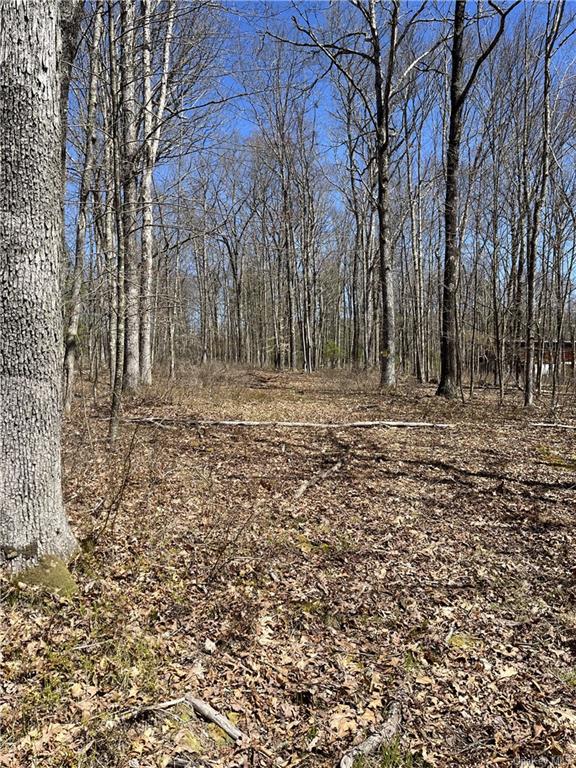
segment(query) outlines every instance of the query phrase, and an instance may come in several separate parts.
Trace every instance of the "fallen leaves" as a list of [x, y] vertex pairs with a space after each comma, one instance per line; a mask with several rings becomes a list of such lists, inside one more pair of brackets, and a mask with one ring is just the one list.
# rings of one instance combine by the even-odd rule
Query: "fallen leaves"
[[329, 727], [338, 738], [342, 738], [350, 735], [354, 735], [358, 729], [357, 713], [350, 707], [346, 705], [339, 705], [329, 714]]
[[430, 677], [426, 675], [418, 675], [414, 678], [414, 682], [419, 685], [426, 686], [430, 686], [434, 684], [434, 680]]
[[498, 680], [504, 680], [513, 677], [517, 675], [519, 671], [516, 667], [512, 666], [507, 666], [498, 671]]
[[[67, 768], [137, 762], [139, 768], [167, 766], [173, 756], [200, 754], [213, 766], [244, 765], [251, 755], [257, 767], [332, 766], [350, 744], [377, 730], [389, 703], [397, 698], [403, 703], [402, 744], [419, 766], [505, 766], [524, 758], [569, 753], [576, 728], [574, 699], [576, 574], [573, 496], [566, 490], [546, 490], [546, 501], [539, 500], [537, 482], [551, 482], [565, 470], [538, 461], [539, 435], [523, 431], [521, 418], [509, 404], [503, 412], [511, 424], [503, 425], [492, 402], [452, 413], [418, 389], [414, 395], [384, 395], [379, 403], [387, 418], [460, 421], [450, 433], [304, 431], [280, 436], [273, 431], [140, 430], [125, 493], [113, 526], [74, 566], [81, 594], [64, 603], [28, 587], [19, 592], [5, 582], [0, 625], [0, 766]], [[296, 398], [293, 379], [283, 374], [266, 402], [243, 400], [243, 389], [190, 392], [176, 388], [171, 396], [130, 404], [134, 416], [186, 411], [208, 417], [340, 420], [367, 397], [341, 389], [342, 379], [297, 378], [306, 395]], [[125, 454], [108, 454], [98, 437], [103, 425], [96, 411], [65, 442], [67, 504], [81, 535], [100, 525], [93, 501], [113, 492], [121, 478]], [[192, 692], [240, 721], [251, 742], [238, 748], [179, 706], [160, 712], [146, 706]], [[309, 487], [303, 499], [294, 500], [295, 489], [345, 452], [345, 468]], [[567, 437], [559, 434], [555, 452], [568, 455]], [[502, 466], [511, 479], [495, 493]]]

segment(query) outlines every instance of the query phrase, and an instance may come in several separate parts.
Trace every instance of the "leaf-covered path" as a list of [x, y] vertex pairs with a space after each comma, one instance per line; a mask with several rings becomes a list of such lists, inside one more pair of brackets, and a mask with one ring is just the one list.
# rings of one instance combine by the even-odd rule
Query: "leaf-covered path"
[[[431, 388], [410, 389], [409, 394], [377, 396], [364, 380], [344, 376], [260, 375], [240, 373], [159, 390], [127, 405], [127, 417], [166, 417], [167, 425], [125, 425], [121, 444], [113, 455], [105, 449], [105, 408], [79, 404], [65, 438], [67, 508], [86, 547], [73, 568], [81, 591], [68, 601], [4, 586], [0, 635], [0, 766], [167, 766], [175, 756], [195, 766], [332, 766], [354, 740], [363, 739], [382, 722], [391, 701], [402, 705], [400, 740], [384, 765], [413, 766], [576, 765], [576, 472], [572, 431], [534, 429], [513, 396], [500, 408], [489, 391], [479, 394], [473, 405], [450, 404], [433, 397]], [[198, 418], [347, 421], [400, 419], [453, 422], [451, 430], [224, 428], [192, 428], [168, 423], [184, 416]], [[139, 712], [141, 707], [186, 694], [203, 698], [238, 724], [251, 740], [237, 749], [215, 728], [193, 718], [184, 708]], [[564, 411], [562, 421], [574, 422], [574, 412]]]

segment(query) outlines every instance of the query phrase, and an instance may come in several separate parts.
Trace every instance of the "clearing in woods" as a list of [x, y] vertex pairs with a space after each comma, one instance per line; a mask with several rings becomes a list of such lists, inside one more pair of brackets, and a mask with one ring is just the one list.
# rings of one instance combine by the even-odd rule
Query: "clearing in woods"
[[[574, 430], [534, 428], [529, 422], [548, 420], [545, 405], [527, 414], [520, 407], [521, 392], [511, 392], [500, 408], [493, 390], [480, 391], [472, 404], [448, 403], [433, 396], [433, 387], [412, 387], [402, 394], [376, 395], [372, 381], [345, 373], [314, 375], [192, 370], [187, 380], [158, 387], [126, 404], [125, 419], [151, 418], [158, 423], [124, 422], [121, 441], [113, 454], [106, 449], [107, 409], [87, 392], [77, 406], [64, 437], [66, 507], [85, 548], [72, 567], [80, 591], [65, 599], [3, 584], [0, 632], [0, 765], [17, 766], [334, 766], [348, 747], [378, 729], [393, 702], [400, 704], [402, 717], [397, 739], [375, 762], [357, 761], [357, 765], [407, 766], [576, 765], [576, 583]], [[193, 426], [186, 418], [344, 422], [394, 419], [452, 423], [453, 429], [374, 429]], [[203, 699], [232, 720], [249, 738], [235, 746], [216, 726], [195, 718], [185, 703], [154, 709], [154, 705], [188, 694]], [[565, 406], [560, 421], [575, 424], [575, 411]]]

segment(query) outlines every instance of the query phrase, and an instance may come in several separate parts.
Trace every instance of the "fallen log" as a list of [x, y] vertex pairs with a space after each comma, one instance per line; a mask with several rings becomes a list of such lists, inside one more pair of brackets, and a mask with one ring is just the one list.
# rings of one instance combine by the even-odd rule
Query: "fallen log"
[[392, 428], [419, 428], [448, 429], [455, 426], [451, 424], [427, 422], [390, 421], [386, 420], [347, 422], [304, 422], [236, 420], [209, 420], [139, 417], [122, 419], [126, 423], [148, 424], [161, 427], [182, 425], [183, 426], [212, 427], [226, 426], [241, 427], [305, 428], [331, 429], [360, 428], [375, 428], [379, 427]]
[[548, 422], [529, 422], [529, 426], [540, 428], [554, 428], [561, 429], [576, 430], [576, 425], [571, 424], [567, 424]]
[[360, 744], [348, 750], [342, 757], [339, 764], [339, 768], [353, 768], [355, 759], [360, 756], [367, 756], [374, 755], [387, 743], [391, 742], [394, 738], [399, 730], [401, 719], [401, 710], [399, 704], [393, 703], [391, 706], [388, 717], [378, 732], [369, 737]]

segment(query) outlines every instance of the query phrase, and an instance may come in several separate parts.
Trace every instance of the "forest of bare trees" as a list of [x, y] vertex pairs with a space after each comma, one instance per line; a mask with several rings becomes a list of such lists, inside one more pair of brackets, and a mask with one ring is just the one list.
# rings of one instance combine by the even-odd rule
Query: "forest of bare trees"
[[174, 375], [181, 363], [220, 361], [312, 371], [323, 366], [381, 369], [381, 385], [394, 385], [399, 376], [414, 375], [421, 381], [440, 380], [439, 393], [452, 397], [479, 383], [524, 387], [527, 405], [549, 375], [555, 389], [574, 378], [575, 309], [573, 11], [566, 3], [487, 5], [379, 2], [217, 5], [212, 2], [113, 3], [102, 0], [87, 4], [72, 72], [68, 144], [66, 322], [67, 404], [72, 396], [75, 368], [110, 384], [118, 404], [121, 392], [151, 383], [154, 369]]
[[0, 765], [11, 768], [471, 768], [576, 765], [576, 506], [576, 408], [576, 3], [565, 0], [0, 0]]

